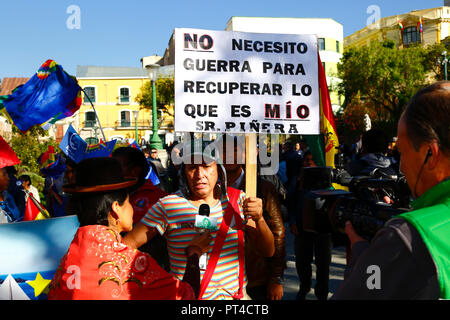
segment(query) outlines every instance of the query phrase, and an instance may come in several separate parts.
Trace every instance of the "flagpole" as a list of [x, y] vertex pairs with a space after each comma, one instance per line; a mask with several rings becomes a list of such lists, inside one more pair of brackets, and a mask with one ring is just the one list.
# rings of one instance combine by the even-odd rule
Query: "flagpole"
[[422, 46], [424, 44], [423, 33], [423, 20], [421, 16], [420, 21], [420, 30], [421, 38], [421, 42]]
[[85, 97], [87, 97], [94, 111], [97, 121], [99, 125], [99, 127], [103, 136], [105, 144], [107, 141], [105, 135], [103, 131], [103, 129], [100, 122], [98, 115], [92, 102], [89, 96], [89, 94], [88, 96], [84, 90], [84, 88], [82, 88], [83, 93], [84, 91]]

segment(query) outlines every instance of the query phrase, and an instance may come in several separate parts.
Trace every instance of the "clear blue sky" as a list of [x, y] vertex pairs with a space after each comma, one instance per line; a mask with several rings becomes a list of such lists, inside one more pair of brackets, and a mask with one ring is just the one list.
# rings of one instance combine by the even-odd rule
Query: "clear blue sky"
[[[76, 75], [76, 65], [120, 66], [140, 67], [140, 57], [156, 54], [163, 55], [174, 28], [195, 28], [217, 30], [224, 30], [227, 22], [231, 16], [331, 18], [344, 25], [344, 37], [366, 26], [366, 22], [370, 15], [366, 11], [371, 4], [379, 6], [382, 17], [405, 13], [412, 10], [438, 7], [443, 5], [444, 0], [314, 0], [168, 0], [164, 1], [146, 0], [107, 1], [103, 0], [1, 0], [0, 5], [0, 78], [17, 76], [24, 77], [32, 76], [43, 62], [50, 58], [62, 65], [69, 74]], [[81, 11], [81, 29], [70, 30], [65, 26], [70, 14], [65, 12], [70, 5], [77, 5]]]

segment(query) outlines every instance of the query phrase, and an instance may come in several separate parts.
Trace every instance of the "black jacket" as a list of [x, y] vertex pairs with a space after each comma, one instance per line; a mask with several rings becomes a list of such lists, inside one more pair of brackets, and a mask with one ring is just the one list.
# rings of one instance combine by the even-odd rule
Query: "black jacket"
[[[384, 300], [401, 299], [439, 299], [440, 292], [436, 266], [425, 244], [416, 229], [404, 219], [398, 218], [389, 221], [376, 235], [370, 244], [364, 241], [356, 243], [352, 248], [350, 263], [346, 270], [343, 282], [331, 299], [361, 299], [365, 300], [380, 299]], [[369, 289], [367, 283], [375, 273], [370, 270], [369, 266], [379, 266], [380, 289]]]

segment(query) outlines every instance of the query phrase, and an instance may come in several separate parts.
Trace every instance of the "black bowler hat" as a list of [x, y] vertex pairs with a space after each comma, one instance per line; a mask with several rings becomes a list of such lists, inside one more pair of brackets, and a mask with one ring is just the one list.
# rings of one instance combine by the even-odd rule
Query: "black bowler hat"
[[63, 186], [63, 191], [69, 193], [88, 193], [105, 192], [129, 188], [137, 183], [137, 178], [128, 178], [123, 176], [123, 171], [120, 162], [114, 158], [91, 158], [81, 161], [77, 166], [75, 172], [75, 183], [66, 185]]

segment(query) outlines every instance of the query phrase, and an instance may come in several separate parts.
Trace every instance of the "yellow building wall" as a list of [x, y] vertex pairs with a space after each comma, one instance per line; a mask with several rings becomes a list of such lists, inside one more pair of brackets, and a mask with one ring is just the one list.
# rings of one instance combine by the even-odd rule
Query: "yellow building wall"
[[[95, 87], [96, 99], [94, 106], [97, 113], [106, 138], [109, 141], [113, 137], [131, 138], [135, 140], [135, 121], [132, 111], [139, 110], [138, 121], [138, 139], [144, 136], [146, 130], [151, 130], [151, 109], [140, 109], [139, 105], [135, 100], [143, 85], [148, 79], [89, 79], [78, 78], [79, 84], [82, 88], [89, 87]], [[85, 121], [86, 117], [86, 112], [93, 111], [89, 102], [84, 102], [84, 94], [83, 97], [83, 103], [79, 111], [79, 123], [80, 127], [76, 128], [85, 140], [87, 136], [95, 137], [95, 130], [91, 128]], [[128, 103], [121, 103], [119, 99], [121, 86], [129, 88], [129, 93], [130, 97]], [[130, 127], [125, 127], [121, 126], [121, 116], [120, 111], [130, 111]], [[97, 129], [97, 137], [102, 138], [101, 130]]]
[[405, 29], [409, 27], [416, 27], [420, 17], [423, 21], [423, 25], [422, 44], [426, 46], [442, 42], [440, 41], [450, 34], [450, 24], [446, 15], [450, 11], [450, 7], [439, 7], [435, 8], [413, 11], [412, 12], [383, 18], [379, 22], [381, 27], [377, 29], [369, 26], [362, 29], [349, 36], [344, 39], [345, 45], [345, 50], [355, 47], [367, 46], [373, 40], [381, 41], [389, 39], [394, 41], [398, 48], [402, 46], [401, 32], [398, 23], [401, 22]]
[[324, 38], [325, 42], [325, 51], [332, 51], [334, 52], [343, 53], [343, 41], [339, 41], [339, 51], [337, 51], [336, 41], [338, 40], [331, 38]]
[[[336, 52], [342, 54], [344, 50], [344, 45], [343, 41], [339, 41], [339, 49], [337, 46], [336, 39], [332, 38], [324, 38], [325, 42], [325, 51], [329, 51]], [[324, 59], [325, 67], [325, 73], [327, 77], [337, 77], [337, 62], [325, 61]], [[330, 85], [329, 88], [330, 100], [333, 105], [341, 105], [341, 101], [337, 92], [333, 91], [334, 86]]]
[[325, 65], [325, 72], [327, 76], [332, 77], [337, 77], [337, 63], [331, 62], [326, 62]]

